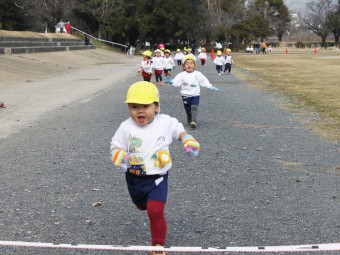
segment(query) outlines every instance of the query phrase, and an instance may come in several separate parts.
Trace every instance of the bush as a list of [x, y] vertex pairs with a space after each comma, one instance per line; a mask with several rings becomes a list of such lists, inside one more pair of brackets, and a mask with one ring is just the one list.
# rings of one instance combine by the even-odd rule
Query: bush
[[276, 48], [280, 46], [280, 43], [278, 42], [267, 42], [267, 48], [269, 45], [272, 46], [274, 48]]
[[295, 47], [298, 48], [302, 48], [302, 49], [306, 48], [306, 44], [303, 42], [299, 41], [295, 43]]

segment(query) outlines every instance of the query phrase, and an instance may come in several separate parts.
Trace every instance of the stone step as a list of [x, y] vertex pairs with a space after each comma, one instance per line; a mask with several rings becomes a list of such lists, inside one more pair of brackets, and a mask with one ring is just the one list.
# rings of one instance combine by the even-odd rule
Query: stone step
[[30, 47], [20, 47], [4, 48], [6, 47], [0, 48], [0, 53], [5, 54], [18, 54], [29, 53], [48, 52], [60, 51], [75, 50], [81, 50], [92, 49], [92, 47], [87, 45], [77, 45], [73, 46], [50, 46]]
[[45, 46], [67, 46], [84, 45], [84, 41], [80, 40], [78, 41], [69, 41], [59, 42], [33, 41], [0, 41], [0, 47], [12, 48], [13, 47], [26, 47]]
[[59, 51], [76, 50], [91, 49], [92, 47], [85, 44], [84, 40], [75, 38], [76, 39], [68, 38], [38, 38], [34, 37], [30, 38], [22, 37], [0, 37], [0, 54], [22, 54], [26, 53], [47, 52]]
[[64, 38], [38, 38], [32, 37], [34, 38], [26, 37], [0, 37], [0, 41], [32, 41], [49, 42], [60, 42], [71, 41], [69, 42], [76, 41], [83, 41], [82, 39], [78, 39]]

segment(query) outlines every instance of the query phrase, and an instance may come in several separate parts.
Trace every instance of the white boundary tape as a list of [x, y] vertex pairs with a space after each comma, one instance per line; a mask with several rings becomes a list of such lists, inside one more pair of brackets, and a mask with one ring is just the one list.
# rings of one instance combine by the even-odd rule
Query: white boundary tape
[[76, 244], [59, 244], [47, 243], [31, 242], [9, 241], [0, 241], [0, 247], [4, 246], [34, 248], [48, 248], [71, 249], [82, 250], [80, 249], [91, 250], [104, 250], [127, 251], [155, 251], [178, 252], [237, 252], [309, 252], [332, 251], [340, 251], [340, 243], [321, 244], [305, 245], [272, 246], [237, 247], [174, 247], [151, 246], [107, 245]]

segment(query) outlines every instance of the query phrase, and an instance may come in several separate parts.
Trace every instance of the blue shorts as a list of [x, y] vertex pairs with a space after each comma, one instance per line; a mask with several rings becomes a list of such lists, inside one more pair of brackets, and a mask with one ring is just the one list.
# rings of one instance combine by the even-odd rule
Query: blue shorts
[[154, 201], [161, 201], [165, 203], [167, 199], [168, 189], [168, 173], [164, 175], [152, 175], [138, 176], [130, 173], [126, 173], [126, 180], [129, 193], [132, 200], [134, 204], [141, 206], [146, 206], [147, 202], [151, 200]]
[[193, 97], [182, 96], [182, 98], [184, 106], [185, 109], [190, 111], [191, 110], [191, 106], [193, 105], [197, 105], [197, 106], [199, 105], [200, 97], [201, 96], [191, 96]]

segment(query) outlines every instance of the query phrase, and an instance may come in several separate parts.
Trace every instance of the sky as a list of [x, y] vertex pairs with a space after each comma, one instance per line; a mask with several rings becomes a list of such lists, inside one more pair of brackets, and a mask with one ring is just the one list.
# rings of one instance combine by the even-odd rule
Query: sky
[[310, 1], [311, 0], [284, 0], [284, 1], [286, 5], [289, 9], [305, 9], [306, 3]]
[[[306, 7], [306, 3], [310, 2], [312, 0], [284, 0], [284, 1], [286, 5], [289, 9], [305, 9]], [[334, 3], [336, 3], [336, 0], [333, 0]]]

